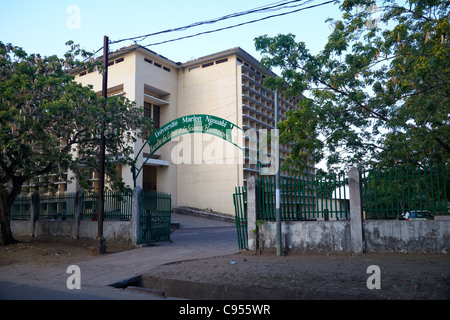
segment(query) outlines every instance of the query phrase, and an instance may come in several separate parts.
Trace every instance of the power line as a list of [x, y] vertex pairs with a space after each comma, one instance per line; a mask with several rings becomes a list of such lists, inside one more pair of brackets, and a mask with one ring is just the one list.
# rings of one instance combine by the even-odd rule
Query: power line
[[[227, 15], [217, 18], [209, 20], [197, 22], [191, 24], [186, 26], [174, 28], [143, 35], [132, 37], [110, 42], [112, 44], [113, 44], [125, 41], [131, 41], [136, 40], [139, 42], [144, 40], [149, 37], [162, 34], [167, 33], [178, 31], [184, 31], [191, 28], [196, 27], [207, 24], [213, 24], [217, 22], [246, 15], [255, 13], [260, 12], [266, 12], [279, 10], [288, 8], [292, 8], [293, 6], [289, 7], [288, 4], [295, 3], [303, 0], [292, 0], [290, 1], [281, 1], [252, 9]], [[304, 4], [312, 1], [313, 0], [308, 0], [300, 5], [304, 5]], [[297, 5], [293, 7], [300, 6]]]
[[306, 7], [283, 13], [269, 16], [262, 18], [245, 22], [238, 24], [230, 26], [207, 31], [187, 36], [177, 38], [169, 40], [158, 42], [143, 46], [144, 47], [148, 47], [167, 43], [195, 37], [202, 35], [207, 34], [213, 33], [238, 27], [245, 25], [254, 23], [258, 22], [277, 17], [279, 17], [291, 14], [305, 10], [329, 4], [335, 2], [335, 0], [330, 0], [332, 1], [327, 1], [319, 4], [313, 5]]
[[[109, 44], [114, 44], [126, 41], [141, 39], [139, 42], [151, 36], [178, 31], [182, 31], [194, 27], [206, 24], [211, 24], [216, 22], [257, 12], [268, 11], [275, 11], [288, 8], [296, 8], [314, 0], [307, 0], [303, 3], [291, 6], [286, 6], [289, 4], [301, 1], [302, 0], [294, 0], [292, 1], [284, 1], [278, 2], [265, 6], [249, 10], [228, 15], [218, 18], [206, 21], [193, 23], [187, 26], [170, 29], [149, 34], [109, 42]], [[279, 17], [322, 6], [335, 2], [335, 0], [331, 0], [319, 4], [313, 5], [282, 13], [261, 18], [226, 27], [215, 29], [177, 38], [172, 39], [150, 44], [143, 46], [144, 47], [149, 47], [190, 38], [221, 31], [231, 29], [277, 17]], [[95, 52], [94, 55], [100, 51], [104, 47], [102, 47]]]

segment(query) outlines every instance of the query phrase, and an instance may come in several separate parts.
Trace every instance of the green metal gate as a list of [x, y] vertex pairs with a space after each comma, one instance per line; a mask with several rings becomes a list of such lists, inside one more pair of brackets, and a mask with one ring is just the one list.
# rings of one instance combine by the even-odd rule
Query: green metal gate
[[235, 209], [235, 220], [237, 231], [239, 249], [243, 250], [244, 249], [248, 249], [248, 245], [247, 222], [247, 191], [245, 187], [236, 187], [235, 192], [233, 196], [233, 200]]
[[170, 241], [171, 227], [171, 196], [167, 194], [143, 191], [141, 197], [138, 230], [138, 244], [146, 244], [165, 241]]

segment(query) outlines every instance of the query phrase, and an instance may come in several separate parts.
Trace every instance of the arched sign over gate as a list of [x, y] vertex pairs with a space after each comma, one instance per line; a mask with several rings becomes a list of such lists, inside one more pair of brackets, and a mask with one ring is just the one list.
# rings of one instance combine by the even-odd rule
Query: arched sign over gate
[[[137, 155], [132, 166], [132, 171], [134, 183], [134, 187], [136, 187], [136, 180], [145, 164], [157, 150], [170, 141], [175, 138], [185, 134], [198, 133], [211, 134], [231, 143], [247, 154], [244, 149], [240, 147], [237, 143], [233, 141], [233, 137], [232, 132], [235, 128], [241, 131], [252, 139], [259, 147], [259, 144], [254, 137], [252, 137], [247, 134], [240, 128], [231, 122], [215, 116], [203, 114], [196, 114], [178, 118], [168, 123], [157, 130], [146, 141]], [[148, 143], [150, 152], [142, 165], [139, 169], [136, 166], [136, 162], [140, 154]], [[250, 154], [249, 156], [253, 158]]]

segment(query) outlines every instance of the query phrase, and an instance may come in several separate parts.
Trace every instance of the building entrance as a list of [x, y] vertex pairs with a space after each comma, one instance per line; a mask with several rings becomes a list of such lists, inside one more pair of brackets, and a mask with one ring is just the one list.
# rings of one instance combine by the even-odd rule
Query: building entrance
[[143, 167], [143, 190], [146, 191], [151, 191], [156, 192], [157, 190], [157, 167], [155, 166], [147, 166], [149, 165]]

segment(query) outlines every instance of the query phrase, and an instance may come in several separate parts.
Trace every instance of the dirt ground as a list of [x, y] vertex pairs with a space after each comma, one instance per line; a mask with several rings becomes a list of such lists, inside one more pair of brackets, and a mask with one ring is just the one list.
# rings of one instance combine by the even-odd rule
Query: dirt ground
[[[236, 290], [239, 286], [247, 288], [248, 293], [253, 292], [252, 299], [327, 299], [338, 300], [343, 299], [370, 300], [374, 299], [389, 300], [450, 300], [450, 257], [446, 255], [378, 254], [368, 254], [355, 256], [339, 254], [321, 255], [313, 255], [309, 254], [279, 257], [272, 254], [257, 255], [240, 253], [242, 254], [207, 259], [181, 262], [162, 266], [151, 271], [148, 275], [153, 277], [166, 278], [195, 282], [212, 283], [223, 285], [231, 285], [230, 290]], [[367, 269], [373, 265], [378, 266], [380, 271], [380, 289], [368, 289], [367, 282], [374, 284], [373, 278], [374, 272]]]
[[[88, 239], [82, 239], [76, 240], [68, 237], [52, 238], [44, 238], [16, 237], [20, 242], [16, 244], [5, 246], [0, 246], [0, 266], [19, 264], [33, 263], [38, 266], [42, 266], [50, 264], [68, 263], [90, 259], [97, 256], [96, 248], [99, 241]], [[132, 247], [124, 243], [118, 242], [108, 241], [107, 246], [107, 253], [110, 254], [132, 249]]]
[[[197, 260], [185, 261], [164, 265], [150, 270], [146, 276], [184, 281], [195, 283], [205, 283], [226, 286], [232, 290], [245, 289], [253, 294], [260, 294], [261, 299], [342, 299], [445, 300], [450, 300], [450, 255], [382, 254], [349, 255], [345, 254], [328, 254], [320, 255], [306, 254], [279, 257], [273, 254], [255, 255], [248, 252], [233, 255]], [[44, 267], [50, 264], [67, 263], [94, 258], [96, 241], [83, 239], [77, 240], [62, 238], [58, 240], [24, 238], [21, 243], [0, 248], [0, 266], [31, 263]], [[380, 271], [380, 289], [368, 289], [367, 282], [373, 283], [373, 272], [368, 273], [368, 267], [373, 265], [378, 266]], [[122, 243], [115, 243], [108, 241], [108, 255], [133, 248]], [[268, 292], [272, 293], [264, 296]]]

